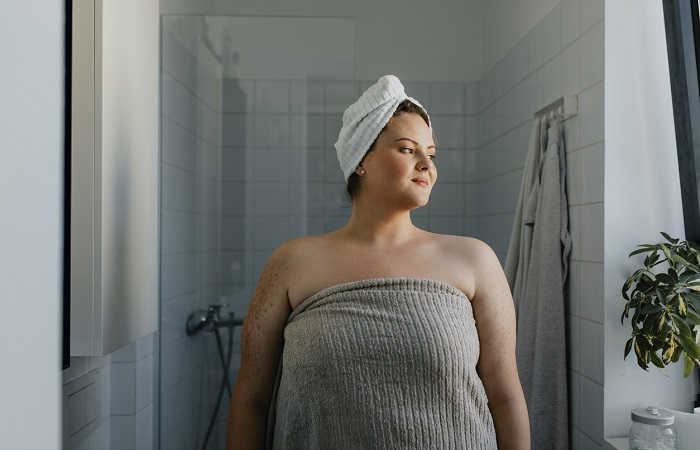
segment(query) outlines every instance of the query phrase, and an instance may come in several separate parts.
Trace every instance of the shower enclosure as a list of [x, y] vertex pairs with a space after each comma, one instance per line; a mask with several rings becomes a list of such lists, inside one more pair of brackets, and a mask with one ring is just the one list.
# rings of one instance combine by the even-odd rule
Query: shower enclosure
[[[222, 317], [231, 312], [242, 319], [262, 267], [274, 248], [290, 238], [336, 229], [346, 221], [350, 211], [342, 196], [343, 181], [332, 146], [340, 126], [342, 110], [355, 98], [359, 86], [353, 79], [353, 23], [352, 19], [248, 17], [163, 16], [162, 26], [161, 93], [162, 191], [162, 249], [159, 418], [161, 448], [201, 449], [221, 385], [222, 367], [214, 336], [205, 332], [187, 336], [186, 319], [192, 311], [223, 304]], [[228, 399], [221, 404], [208, 444], [209, 449], [223, 448]], [[241, 328], [235, 328], [234, 353], [228, 378], [235, 380], [239, 362], [238, 337]], [[325, 52], [311, 45], [319, 40], [329, 43]], [[222, 329], [222, 341], [229, 339]]]
[[[343, 110], [376, 80], [355, 80], [355, 19], [343, 18], [165, 15], [162, 20], [161, 75], [162, 234], [158, 413], [160, 449], [200, 449], [208, 437], [208, 449], [223, 449], [228, 398], [221, 403], [210, 437], [207, 433], [222, 383], [222, 364], [215, 337], [210, 333], [186, 334], [186, 321], [192, 311], [208, 309], [209, 305], [226, 305], [220, 315], [243, 318], [259, 275], [272, 250], [289, 239], [336, 230], [345, 224], [351, 212], [333, 145], [341, 128]], [[466, 113], [475, 106], [476, 83], [432, 83], [428, 81], [404, 82], [407, 92], [418, 99], [431, 111], [440, 147], [439, 159], [440, 183], [434, 188], [430, 206], [414, 212], [414, 224], [432, 231], [454, 234], [470, 234], [475, 180], [471, 177], [476, 151], [466, 131], [475, 129], [474, 112]], [[228, 378], [235, 382], [239, 364], [239, 326], [234, 331], [234, 350]], [[221, 329], [221, 341], [228, 341], [227, 331]]]

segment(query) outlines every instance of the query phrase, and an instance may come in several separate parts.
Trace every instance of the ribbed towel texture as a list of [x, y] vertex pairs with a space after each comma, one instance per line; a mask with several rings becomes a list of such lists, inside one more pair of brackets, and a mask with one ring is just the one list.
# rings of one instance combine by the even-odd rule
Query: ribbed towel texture
[[284, 332], [285, 343], [268, 425], [268, 449], [380, 449], [493, 449], [497, 448], [494, 428], [483, 386], [476, 372], [479, 355], [479, 341], [470, 302], [462, 292], [451, 286], [437, 281], [411, 278], [378, 278], [342, 284], [323, 290], [303, 302], [290, 316]]

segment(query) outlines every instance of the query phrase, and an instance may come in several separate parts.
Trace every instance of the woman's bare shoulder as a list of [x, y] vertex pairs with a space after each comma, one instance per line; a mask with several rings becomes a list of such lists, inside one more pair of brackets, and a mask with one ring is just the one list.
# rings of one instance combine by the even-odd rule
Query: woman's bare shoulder
[[296, 238], [288, 241], [279, 246], [271, 255], [270, 261], [283, 262], [285, 267], [293, 267], [304, 262], [318, 257], [322, 252], [327, 250], [336, 240], [334, 233], [326, 233], [328, 234], [315, 235]]
[[496, 256], [492, 248], [482, 240], [472, 237], [430, 233], [431, 237], [437, 244], [441, 252], [445, 252], [460, 257], [458, 258], [472, 261], [475, 260], [482, 262], [486, 259], [492, 261]]

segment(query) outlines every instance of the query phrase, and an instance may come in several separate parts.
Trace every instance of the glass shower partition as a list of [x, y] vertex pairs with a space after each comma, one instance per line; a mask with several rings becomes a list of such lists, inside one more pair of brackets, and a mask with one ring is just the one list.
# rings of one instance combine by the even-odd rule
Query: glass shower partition
[[[166, 15], [162, 18], [161, 59], [161, 160], [161, 264], [158, 413], [160, 449], [168, 449], [223, 448], [230, 393], [221, 387], [224, 373], [215, 334], [204, 332], [189, 336], [184, 330], [189, 313], [223, 303], [222, 316], [243, 318], [260, 272], [273, 249], [295, 237], [335, 230], [346, 223], [351, 209], [344, 197], [344, 184], [333, 146], [339, 132], [344, 109], [356, 99], [365, 85], [354, 79], [354, 19], [338, 18]], [[233, 334], [233, 358], [227, 375], [234, 384], [239, 365], [239, 326]], [[229, 336], [224, 328], [220, 335], [225, 349]]]

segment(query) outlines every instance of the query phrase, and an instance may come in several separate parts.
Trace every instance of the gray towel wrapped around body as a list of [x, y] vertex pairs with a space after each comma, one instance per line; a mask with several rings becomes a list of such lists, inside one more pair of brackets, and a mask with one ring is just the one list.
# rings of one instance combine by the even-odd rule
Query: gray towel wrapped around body
[[483, 387], [476, 370], [479, 354], [479, 341], [470, 302], [462, 291], [438, 281], [410, 278], [379, 278], [341, 284], [324, 290], [307, 299], [292, 312], [284, 332], [284, 349], [270, 411], [267, 448], [304, 449], [437, 448], [492, 449], [497, 448], [494, 428]]

